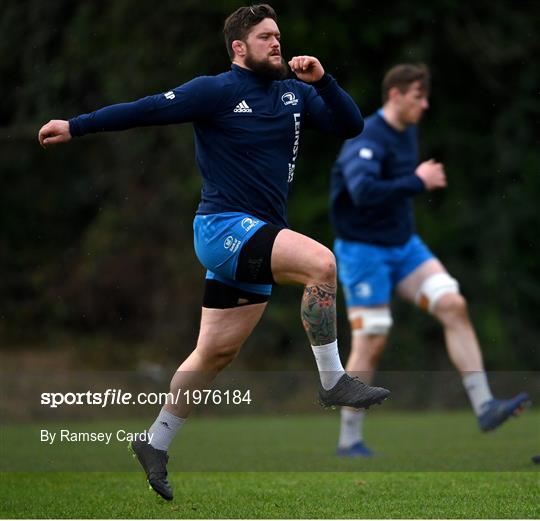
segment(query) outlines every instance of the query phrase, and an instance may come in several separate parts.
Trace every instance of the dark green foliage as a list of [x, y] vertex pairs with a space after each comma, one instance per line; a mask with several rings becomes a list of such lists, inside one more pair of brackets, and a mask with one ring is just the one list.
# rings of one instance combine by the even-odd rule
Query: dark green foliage
[[[0, 232], [0, 342], [6, 346], [22, 342], [47, 343], [52, 339], [94, 336], [112, 341], [146, 343], [178, 360], [194, 346], [203, 276], [192, 249], [191, 223], [200, 190], [190, 126], [131, 130], [123, 133], [90, 136], [44, 152], [36, 145], [37, 129], [50, 118], [65, 118], [109, 104], [163, 91], [201, 74], [215, 74], [229, 67], [220, 31], [224, 19], [240, 2], [105, 2], [60, 0], [52, 3], [4, 1], [0, 21], [0, 75], [3, 79], [0, 106]], [[379, 108], [379, 85], [385, 69], [400, 61], [424, 61], [433, 72], [431, 109], [421, 127], [421, 157], [443, 160], [450, 184], [447, 190], [418, 198], [416, 211], [419, 232], [461, 283], [490, 368], [509, 369], [540, 368], [537, 317], [540, 303], [539, 224], [536, 199], [540, 193], [540, 159], [537, 123], [540, 115], [537, 30], [540, 20], [537, 2], [483, 2], [465, 3], [448, 0], [414, 4], [402, 1], [387, 3], [340, 0], [332, 3], [276, 2], [285, 55], [312, 54], [352, 93], [365, 115]], [[332, 236], [327, 217], [329, 170], [341, 143], [336, 139], [305, 133], [290, 204], [290, 226], [331, 246]], [[312, 363], [299, 319], [300, 289], [280, 288], [247, 349], [243, 361], [252, 367], [297, 366]], [[395, 308], [397, 322], [384, 363], [387, 368], [447, 367], [441, 333], [436, 324], [399, 303]], [[346, 319], [340, 314], [341, 341], [345, 351], [348, 337]]]

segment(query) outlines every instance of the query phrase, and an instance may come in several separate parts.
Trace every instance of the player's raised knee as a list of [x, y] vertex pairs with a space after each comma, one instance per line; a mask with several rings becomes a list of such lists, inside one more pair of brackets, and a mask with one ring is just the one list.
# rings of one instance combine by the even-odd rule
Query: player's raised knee
[[416, 296], [416, 301], [419, 306], [427, 311], [437, 314], [441, 307], [440, 305], [442, 300], [448, 301], [452, 307], [452, 302], [459, 307], [459, 300], [464, 300], [459, 293], [459, 285], [456, 279], [452, 278], [448, 273], [443, 272], [434, 274], [426, 278], [421, 285]]
[[336, 279], [336, 260], [334, 254], [328, 249], [322, 246], [321, 249], [316, 252], [313, 262], [313, 266], [311, 275], [315, 281], [322, 282], [334, 282]]
[[463, 317], [467, 315], [467, 305], [466, 300], [460, 293], [447, 293], [439, 299], [435, 308], [434, 312], [440, 319], [454, 319]]

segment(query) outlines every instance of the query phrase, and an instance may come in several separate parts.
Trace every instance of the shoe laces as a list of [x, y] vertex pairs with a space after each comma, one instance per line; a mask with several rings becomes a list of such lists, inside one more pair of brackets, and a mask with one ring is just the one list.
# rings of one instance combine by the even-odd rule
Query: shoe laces
[[353, 378], [351, 379], [357, 381], [358, 383], [364, 387], [367, 387], [367, 383], [366, 385], [358, 376], [350, 377]]

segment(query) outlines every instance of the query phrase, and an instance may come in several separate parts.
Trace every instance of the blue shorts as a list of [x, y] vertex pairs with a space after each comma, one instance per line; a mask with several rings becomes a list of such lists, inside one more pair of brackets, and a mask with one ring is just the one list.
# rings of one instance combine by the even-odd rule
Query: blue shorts
[[217, 214], [201, 215], [196, 215], [193, 223], [194, 233], [194, 247], [198, 259], [207, 270], [206, 279], [214, 279], [230, 286], [254, 293], [266, 295], [270, 295], [272, 290], [272, 284], [256, 284], [236, 281], [235, 276], [241, 249], [258, 230], [267, 223], [255, 217], [239, 212], [226, 212]]
[[337, 239], [334, 245], [334, 252], [337, 259], [338, 275], [344, 291], [347, 307], [386, 305], [390, 303], [393, 291], [397, 284], [427, 260], [435, 257], [425, 244], [417, 235], [413, 235], [405, 244], [400, 246], [390, 247]]

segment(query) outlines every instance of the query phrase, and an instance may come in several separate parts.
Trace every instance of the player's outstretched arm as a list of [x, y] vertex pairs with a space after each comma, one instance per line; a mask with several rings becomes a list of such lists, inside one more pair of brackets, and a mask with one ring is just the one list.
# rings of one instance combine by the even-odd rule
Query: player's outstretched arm
[[324, 75], [324, 69], [318, 59], [312, 56], [294, 56], [288, 63], [291, 69], [299, 79], [307, 83], [312, 83], [320, 80]]
[[40, 144], [43, 148], [47, 148], [48, 146], [66, 142], [72, 138], [69, 128], [69, 122], [65, 120], [52, 120], [40, 128], [38, 135], [38, 139]]
[[136, 101], [105, 106], [90, 113], [78, 115], [68, 121], [58, 120], [51, 121], [42, 128], [39, 133], [40, 144], [45, 147], [67, 141], [72, 138], [79, 137], [92, 133], [115, 131], [121, 131], [133, 128], [155, 125], [166, 125], [184, 123], [212, 117], [215, 113], [223, 93], [222, 85], [218, 77], [198, 77], [178, 87], [163, 93], [147, 96]]

